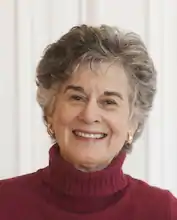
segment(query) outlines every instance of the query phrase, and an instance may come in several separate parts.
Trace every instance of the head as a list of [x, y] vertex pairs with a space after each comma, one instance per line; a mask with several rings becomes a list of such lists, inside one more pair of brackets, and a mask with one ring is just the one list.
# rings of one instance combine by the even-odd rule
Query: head
[[78, 168], [87, 171], [94, 171], [105, 167], [122, 151], [131, 152], [134, 141], [141, 135], [146, 120], [151, 109], [156, 89], [156, 72], [152, 61], [143, 42], [137, 34], [128, 32], [123, 32], [116, 28], [103, 25], [99, 27], [94, 27], [83, 25], [73, 28], [56, 42], [48, 46], [44, 54], [37, 67], [37, 87], [38, 85], [37, 99], [43, 111], [43, 116], [48, 132], [53, 140], [57, 142], [60, 148], [61, 156]]

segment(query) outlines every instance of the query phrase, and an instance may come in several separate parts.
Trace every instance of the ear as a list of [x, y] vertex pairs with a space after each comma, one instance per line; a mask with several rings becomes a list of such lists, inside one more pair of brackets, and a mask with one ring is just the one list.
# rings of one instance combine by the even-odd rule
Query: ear
[[44, 111], [44, 119], [47, 124], [52, 124], [53, 122], [53, 114], [48, 114], [50, 113], [48, 109], [46, 108]]
[[45, 116], [46, 122], [48, 124], [52, 124], [53, 122], [53, 120], [52, 116]]
[[53, 116], [55, 108], [56, 95], [55, 97], [54, 95], [49, 105], [44, 109], [44, 113], [46, 121], [48, 124], [52, 124], [53, 122]]
[[134, 135], [138, 128], [138, 124], [137, 120], [133, 119], [132, 119], [130, 123], [129, 130], [129, 131], [134, 138]]

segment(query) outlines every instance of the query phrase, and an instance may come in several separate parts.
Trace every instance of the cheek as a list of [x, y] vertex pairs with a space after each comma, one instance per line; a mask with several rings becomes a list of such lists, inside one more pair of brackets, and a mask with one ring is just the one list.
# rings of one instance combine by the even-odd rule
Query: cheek
[[128, 129], [128, 124], [127, 122], [122, 120], [122, 119], [118, 120], [115, 120], [110, 123], [111, 129], [112, 129], [113, 135], [119, 136], [123, 134], [127, 133]]
[[112, 132], [112, 135], [115, 137], [119, 137], [120, 139], [120, 137], [124, 138], [127, 134], [129, 127], [129, 121], [128, 114], [124, 112], [125, 113], [121, 114], [118, 113], [114, 115], [108, 119], [107, 120], [107, 121]]
[[72, 108], [65, 104], [58, 106], [57, 107], [54, 113], [53, 117], [53, 121], [54, 129], [57, 130], [65, 129], [67, 127], [72, 124], [72, 123], [77, 117], [77, 113], [76, 109], [70, 109]]
[[127, 120], [123, 120], [123, 118], [118, 118], [117, 116], [117, 118], [113, 120], [110, 122], [111, 132], [112, 132], [110, 137], [109, 144], [110, 147], [112, 152], [117, 154], [122, 148], [124, 145], [127, 139], [127, 137], [128, 129], [129, 129]]

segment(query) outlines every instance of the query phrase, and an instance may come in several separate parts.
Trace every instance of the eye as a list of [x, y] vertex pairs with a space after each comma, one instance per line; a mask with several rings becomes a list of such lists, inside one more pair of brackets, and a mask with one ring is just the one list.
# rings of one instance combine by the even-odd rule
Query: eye
[[70, 99], [73, 100], [77, 101], [81, 101], [84, 100], [84, 97], [83, 97], [79, 95], [71, 95]]
[[104, 105], [117, 105], [117, 102], [114, 100], [108, 99], [103, 101]]

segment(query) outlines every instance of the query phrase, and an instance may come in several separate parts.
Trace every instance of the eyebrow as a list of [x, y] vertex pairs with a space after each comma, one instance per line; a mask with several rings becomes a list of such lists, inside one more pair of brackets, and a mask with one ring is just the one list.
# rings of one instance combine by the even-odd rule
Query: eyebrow
[[73, 85], [69, 85], [65, 88], [64, 92], [65, 94], [68, 90], [72, 90], [80, 92], [85, 93], [84, 89], [82, 87]]
[[123, 97], [121, 93], [113, 91], [105, 91], [104, 94], [106, 96], [115, 96], [122, 100], [123, 100]]
[[[83, 87], [79, 86], [72, 85], [69, 85], [65, 88], [64, 92], [65, 94], [68, 90], [72, 90], [84, 93], [86, 94], [86, 92], [85, 92]], [[107, 96], [115, 96], [122, 100], [123, 100], [123, 97], [121, 93], [113, 91], [104, 91], [104, 95]]]

